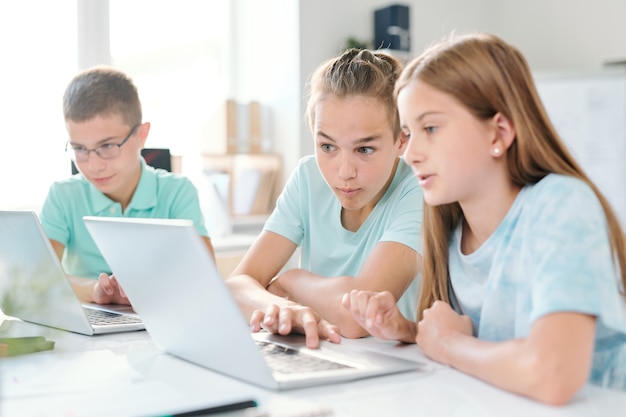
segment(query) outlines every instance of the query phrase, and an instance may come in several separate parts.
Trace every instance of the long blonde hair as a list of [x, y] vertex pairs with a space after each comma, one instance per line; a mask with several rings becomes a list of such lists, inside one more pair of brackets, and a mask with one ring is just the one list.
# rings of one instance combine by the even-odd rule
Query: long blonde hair
[[[562, 174], [578, 178], [590, 186], [602, 205], [608, 224], [611, 249], [624, 287], [626, 287], [626, 247], [624, 234], [617, 218], [607, 200], [587, 176], [566, 148], [548, 117], [537, 92], [528, 64], [522, 54], [515, 48], [494, 35], [478, 33], [456, 36], [436, 43], [405, 67], [396, 85], [396, 94], [410, 82], [417, 79], [453, 97], [470, 111], [478, 120], [487, 120], [499, 112], [509, 119], [515, 127], [516, 137], [506, 155], [511, 180], [517, 185], [522, 186], [536, 183], [550, 173]], [[424, 245], [422, 279], [422, 288], [417, 315], [421, 320], [424, 309], [430, 307], [435, 300], [450, 301], [450, 287], [448, 265], [448, 252], [450, 236], [464, 217], [458, 202], [439, 206], [424, 205], [423, 233]]]

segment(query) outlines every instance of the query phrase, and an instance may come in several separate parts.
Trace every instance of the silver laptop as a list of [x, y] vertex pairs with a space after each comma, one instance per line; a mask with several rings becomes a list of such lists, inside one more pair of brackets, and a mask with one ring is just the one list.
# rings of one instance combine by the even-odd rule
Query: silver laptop
[[30, 322], [87, 335], [143, 330], [144, 326], [138, 315], [129, 306], [102, 306], [94, 304], [82, 304], [75, 294], [59, 260], [42, 228], [36, 213], [31, 211], [0, 211], [0, 301], [0, 307], [5, 314]]
[[357, 350], [323, 341], [320, 349], [307, 349], [301, 335], [282, 337], [265, 332], [253, 333], [224, 282], [209, 252], [190, 221], [144, 219], [83, 217], [85, 224], [135, 309], [140, 314], [154, 343], [170, 354], [215, 371], [270, 389], [285, 389], [324, 384], [413, 370], [425, 370], [425, 364], [363, 350]]

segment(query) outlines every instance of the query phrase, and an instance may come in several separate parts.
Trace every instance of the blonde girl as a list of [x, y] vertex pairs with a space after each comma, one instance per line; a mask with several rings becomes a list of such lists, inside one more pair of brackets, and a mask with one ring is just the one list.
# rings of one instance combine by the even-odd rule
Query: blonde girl
[[626, 279], [626, 251], [622, 228], [607, 201], [569, 153], [548, 118], [536, 90], [528, 64], [519, 50], [491, 34], [473, 34], [451, 38], [432, 46], [405, 68], [396, 86], [401, 126], [410, 140], [404, 159], [411, 165], [424, 191], [424, 237], [423, 280], [417, 325], [400, 316], [385, 292], [352, 291], [344, 296], [343, 303], [364, 327], [379, 337], [417, 343], [427, 356], [509, 391], [552, 404], [566, 404], [586, 382], [621, 389], [626, 388], [626, 315], [622, 293]]

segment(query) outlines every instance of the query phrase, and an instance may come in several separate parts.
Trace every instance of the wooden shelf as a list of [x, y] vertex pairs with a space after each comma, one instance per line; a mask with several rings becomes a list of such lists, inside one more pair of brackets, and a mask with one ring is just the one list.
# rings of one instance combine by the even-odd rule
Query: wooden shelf
[[224, 189], [217, 190], [221, 195], [225, 195], [229, 212], [233, 218], [267, 215], [273, 210], [276, 199], [281, 189], [280, 185], [282, 162], [280, 155], [276, 154], [203, 154], [203, 167], [207, 176], [216, 175], [214, 184]]

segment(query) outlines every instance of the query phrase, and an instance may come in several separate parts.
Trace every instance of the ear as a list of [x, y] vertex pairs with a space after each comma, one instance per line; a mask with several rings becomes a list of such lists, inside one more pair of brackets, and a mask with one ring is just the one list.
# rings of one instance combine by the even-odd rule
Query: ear
[[496, 157], [496, 158], [504, 154], [507, 149], [511, 146], [516, 137], [516, 132], [515, 128], [510, 120], [500, 112], [493, 115], [492, 122], [495, 129], [495, 134], [492, 139], [490, 144], [492, 156]]
[[397, 152], [397, 156], [402, 156], [404, 153], [407, 147], [409, 142], [409, 139], [402, 131], [398, 134], [398, 138], [396, 140], [396, 144], [398, 147]]
[[151, 126], [149, 122], [145, 122], [138, 127], [137, 132], [137, 133], [139, 137], [141, 148], [144, 148], [146, 139], [147, 139], [149, 133], [150, 127]]

